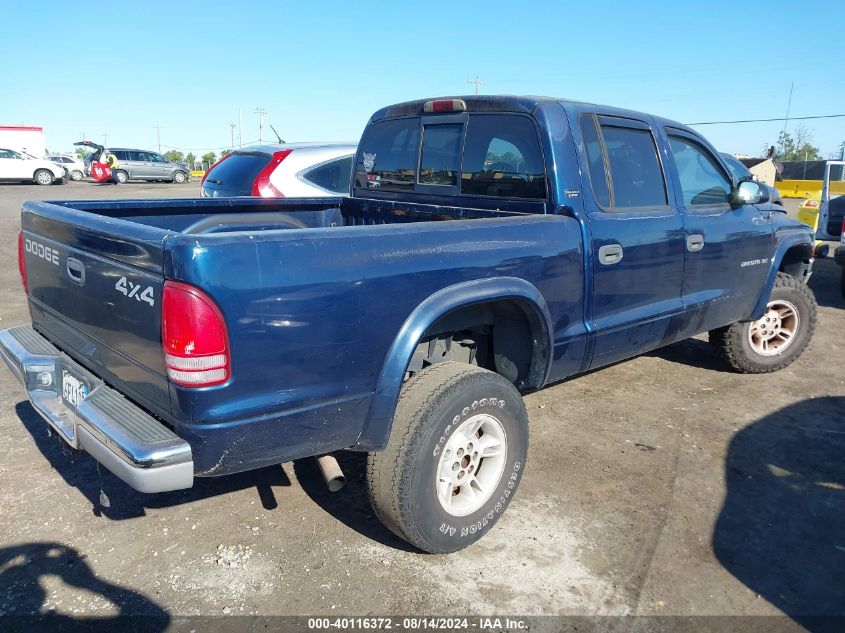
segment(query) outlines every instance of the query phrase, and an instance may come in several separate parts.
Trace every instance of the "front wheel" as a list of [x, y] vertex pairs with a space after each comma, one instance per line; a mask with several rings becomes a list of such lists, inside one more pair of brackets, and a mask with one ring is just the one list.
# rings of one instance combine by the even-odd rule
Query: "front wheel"
[[83, 175], [82, 171], [78, 170], [73, 170], [70, 174], [70, 178], [74, 181], [78, 181], [82, 180], [83, 176]]
[[817, 313], [817, 305], [814, 295], [807, 285], [790, 275], [779, 272], [763, 316], [756, 321], [738, 322], [710, 332], [710, 343], [730, 366], [740, 373], [766, 373], [780, 370], [795, 361], [809, 343], [815, 328]]
[[187, 178], [186, 174], [182, 171], [178, 171], [173, 174], [172, 181], [174, 183], [181, 184], [186, 182]]
[[389, 442], [384, 451], [368, 455], [367, 479], [370, 499], [377, 516], [391, 531], [423, 551], [434, 553], [454, 552], [472, 544], [492, 528], [512, 500], [525, 468], [528, 443], [528, 418], [521, 396], [511, 383], [498, 374], [468, 364], [444, 362], [429, 367], [413, 376], [402, 389]]
[[40, 169], [35, 171], [33, 178], [36, 183], [43, 186], [50, 185], [54, 182], [55, 178], [53, 174], [49, 170], [45, 169]]

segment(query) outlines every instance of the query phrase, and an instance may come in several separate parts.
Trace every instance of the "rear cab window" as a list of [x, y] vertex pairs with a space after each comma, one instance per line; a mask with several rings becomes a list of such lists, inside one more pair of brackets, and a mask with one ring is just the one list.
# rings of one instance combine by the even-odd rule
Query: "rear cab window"
[[371, 193], [378, 191], [396, 191], [465, 196], [545, 201], [548, 195], [544, 159], [536, 126], [530, 117], [518, 114], [469, 113], [460, 115], [415, 117], [390, 119], [372, 124], [365, 133], [356, 159], [353, 186]]

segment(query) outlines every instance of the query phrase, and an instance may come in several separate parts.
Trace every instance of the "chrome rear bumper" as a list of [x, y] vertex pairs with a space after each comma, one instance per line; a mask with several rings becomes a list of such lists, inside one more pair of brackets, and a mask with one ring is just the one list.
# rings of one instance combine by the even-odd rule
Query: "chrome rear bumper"
[[[193, 483], [193, 461], [190, 445], [163, 424], [129, 401], [55, 347], [30, 326], [26, 325], [0, 331], [0, 355], [24, 387], [34, 408], [71, 447], [86, 451], [105, 467], [133, 488], [142, 492], [159, 492], [190, 488]], [[75, 407], [66, 403], [62, 396], [63, 375], [66, 370], [84, 381], [87, 392]]]

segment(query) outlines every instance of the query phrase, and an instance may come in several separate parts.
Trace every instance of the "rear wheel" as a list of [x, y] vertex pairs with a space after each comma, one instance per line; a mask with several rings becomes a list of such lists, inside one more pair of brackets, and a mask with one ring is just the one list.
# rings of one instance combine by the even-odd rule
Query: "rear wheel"
[[511, 501], [524, 471], [528, 442], [528, 419], [521, 396], [511, 383], [498, 374], [465, 363], [443, 362], [429, 367], [414, 375], [404, 386], [397, 407], [390, 439], [384, 451], [369, 454], [367, 476], [370, 499], [377, 516], [391, 531], [427, 553], [446, 553], [460, 550], [476, 541], [494, 526]]
[[40, 169], [35, 171], [33, 178], [35, 182], [39, 185], [50, 185], [54, 182], [55, 178], [53, 174], [49, 170], [45, 169]]
[[178, 171], [173, 174], [172, 181], [174, 183], [180, 184], [186, 182], [187, 178], [185, 172]]
[[117, 182], [121, 184], [125, 184], [128, 180], [128, 175], [126, 171], [120, 170], [116, 170], [114, 173], [114, 177], [117, 181]]
[[71, 171], [70, 176], [71, 180], [76, 181], [80, 181], [83, 177], [83, 173], [79, 170], [75, 170]]
[[710, 332], [710, 343], [731, 367], [742, 373], [768, 373], [784, 368], [793, 362], [807, 346], [815, 329], [817, 306], [813, 293], [806, 284], [785, 273], [779, 273], [763, 316], [755, 321], [738, 322]]

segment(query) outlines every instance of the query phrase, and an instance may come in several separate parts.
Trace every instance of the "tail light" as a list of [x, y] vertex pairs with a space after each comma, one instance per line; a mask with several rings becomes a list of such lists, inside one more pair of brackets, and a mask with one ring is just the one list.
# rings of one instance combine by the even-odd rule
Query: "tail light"
[[219, 159], [204, 173], [201, 181], [201, 185], [204, 183], [209, 173], [218, 165], [228, 158], [234, 154], [230, 152]]
[[274, 152], [268, 164], [260, 171], [255, 180], [252, 187], [252, 195], [262, 197], [284, 197], [282, 193], [270, 181], [270, 177], [273, 172], [278, 166], [293, 150], [288, 149]]
[[845, 244], [845, 220], [843, 220], [843, 223], [841, 229], [841, 234], [840, 241], [844, 246]]
[[162, 304], [162, 336], [167, 376], [175, 383], [189, 387], [206, 387], [223, 383], [230, 377], [230, 356], [226, 326], [222, 314], [214, 302], [200, 290], [192, 286], [167, 280], [164, 286]]
[[466, 102], [460, 99], [442, 99], [424, 102], [424, 113], [460, 112], [466, 111]]
[[19, 271], [24, 290], [27, 295], [29, 293], [26, 273], [25, 252], [25, 247], [22, 229], [18, 235], [18, 263]]

